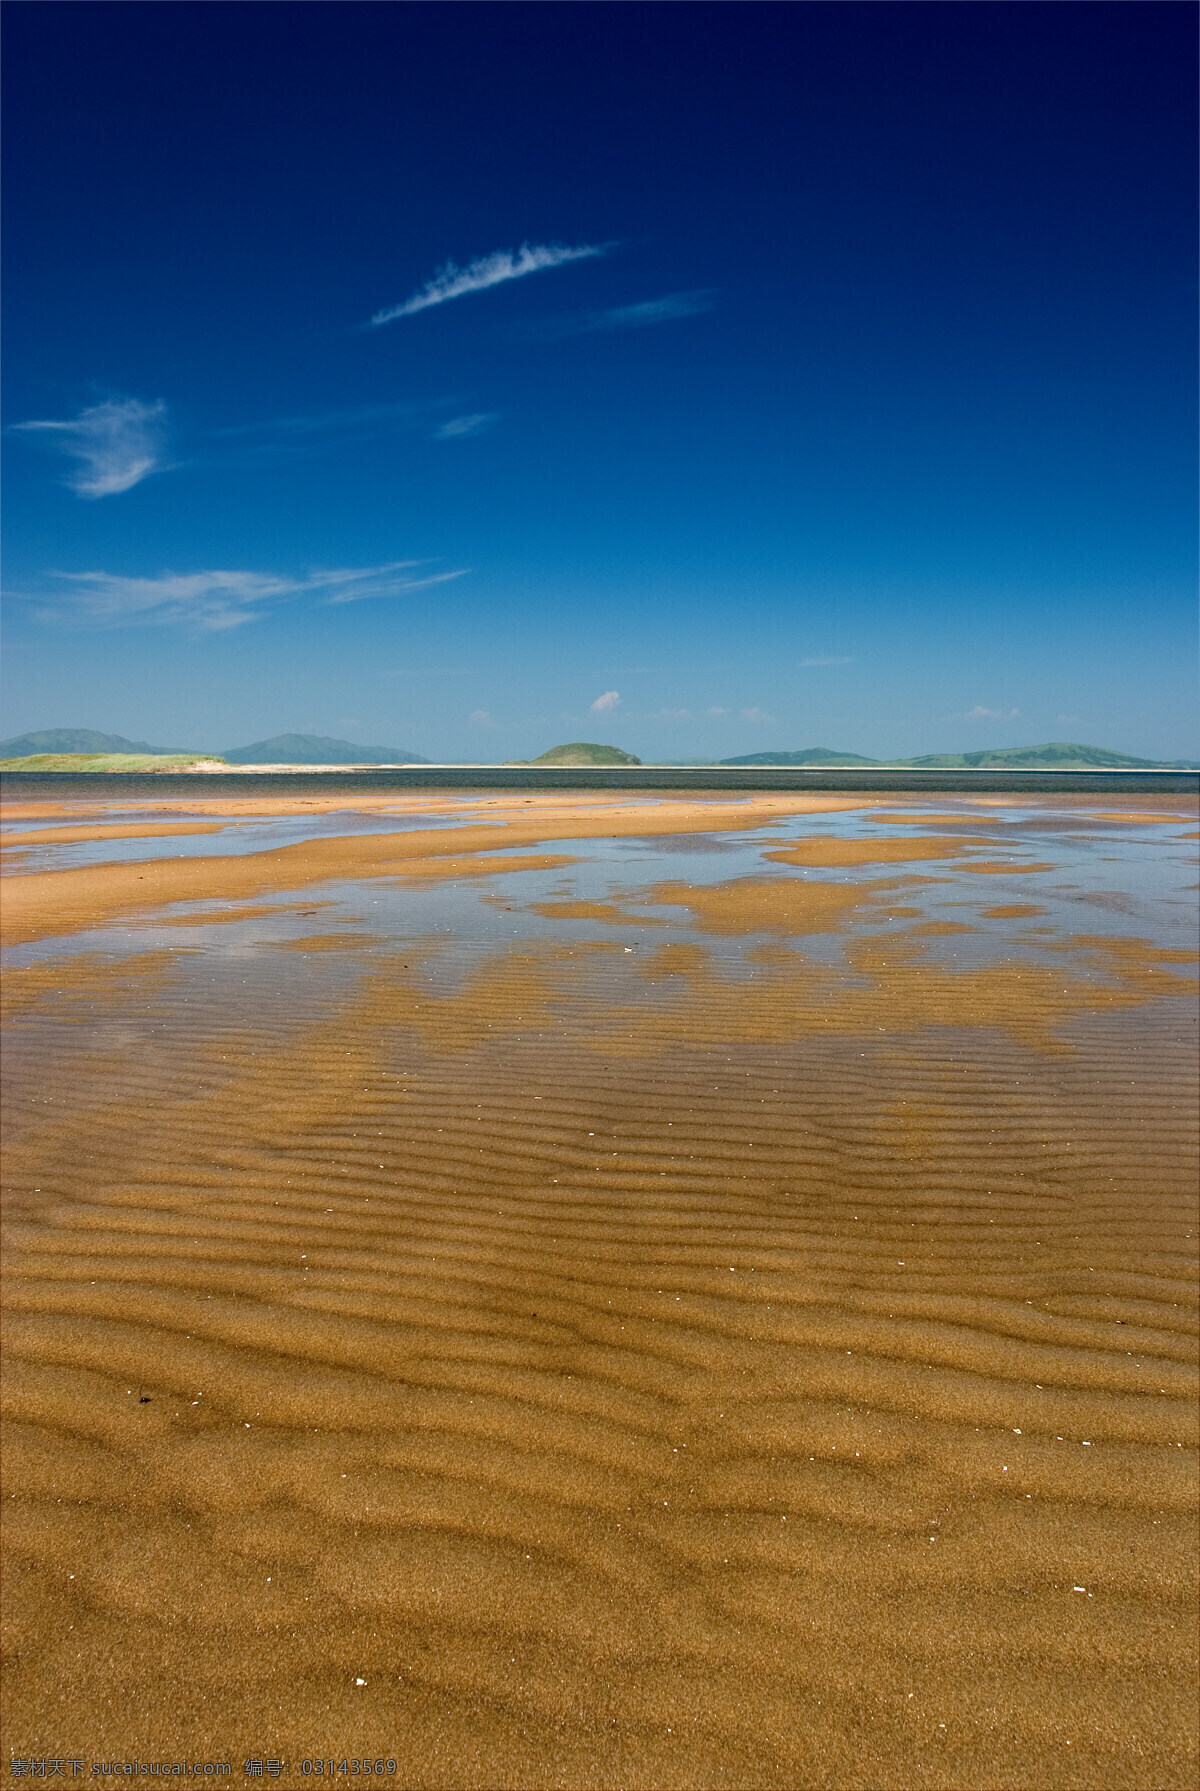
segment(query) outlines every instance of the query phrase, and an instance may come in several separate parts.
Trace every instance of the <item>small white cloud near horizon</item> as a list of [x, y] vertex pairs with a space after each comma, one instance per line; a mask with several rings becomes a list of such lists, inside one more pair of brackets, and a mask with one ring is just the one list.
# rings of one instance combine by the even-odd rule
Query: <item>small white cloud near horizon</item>
[[1059, 714], [1055, 717], [1059, 723], [1074, 723], [1080, 721], [1081, 717], [1077, 714]]
[[484, 433], [498, 420], [498, 413], [476, 413], [450, 419], [436, 428], [433, 433], [434, 440], [448, 440], [474, 436]]
[[705, 712], [706, 716], [713, 718], [717, 718], [727, 715], [727, 710], [720, 706], [711, 706]]
[[149, 404], [136, 398], [110, 399], [84, 410], [73, 421], [33, 420], [13, 425], [15, 431], [48, 435], [51, 445], [81, 462], [63, 481], [79, 496], [93, 499], [125, 492], [159, 469], [166, 435], [167, 406], [161, 399]]
[[801, 668], [810, 668], [842, 665], [853, 662], [850, 656], [837, 656], [821, 655], [802, 658], [798, 663]]
[[535, 245], [523, 243], [518, 251], [502, 250], [474, 259], [463, 268], [450, 260], [421, 288], [400, 304], [380, 310], [369, 321], [376, 327], [495, 285], [575, 261], [603, 256], [613, 244], [567, 246], [559, 244]]
[[1006, 710], [990, 708], [982, 705], [977, 705], [958, 718], [970, 721], [991, 721], [1012, 720], [1019, 717], [1020, 711], [1016, 708]]
[[757, 724], [772, 723], [777, 719], [758, 707], [743, 708], [740, 712], [740, 718], [744, 721]]
[[468, 717], [469, 722], [476, 725], [483, 726], [490, 725], [492, 720], [490, 713], [483, 709], [476, 709], [471, 711]]
[[594, 714], [603, 714], [611, 711], [617, 707], [620, 702], [620, 694], [615, 690], [611, 690], [602, 694], [589, 705], [590, 712]]
[[[164, 574], [157, 577], [130, 577], [98, 571], [54, 574], [72, 601], [65, 618], [103, 626], [185, 624], [205, 633], [225, 631], [262, 618], [271, 602], [313, 595], [326, 604], [342, 604], [368, 598], [396, 597], [462, 576], [466, 569], [414, 578], [410, 571], [424, 562], [404, 560], [371, 567], [318, 570], [300, 578], [242, 570], [205, 570], [190, 574]], [[42, 612], [46, 620], [63, 621], [62, 609]]]

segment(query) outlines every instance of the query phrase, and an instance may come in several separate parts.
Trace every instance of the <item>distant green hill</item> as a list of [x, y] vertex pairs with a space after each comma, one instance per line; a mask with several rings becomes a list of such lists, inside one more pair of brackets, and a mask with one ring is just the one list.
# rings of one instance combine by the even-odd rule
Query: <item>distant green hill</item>
[[0, 758], [23, 757], [38, 754], [162, 754], [177, 751], [87, 729], [49, 729], [26, 733], [0, 742]]
[[613, 746], [586, 742], [575, 742], [555, 746], [532, 761], [509, 761], [513, 764], [527, 764], [535, 766], [565, 766], [569, 767], [639, 765], [643, 762], [634, 755]]
[[427, 764], [428, 760], [405, 749], [361, 746], [336, 738], [298, 734], [285, 734], [225, 752], [222, 756], [231, 764], [291, 764], [302, 765], [325, 764]]
[[1155, 761], [1083, 744], [1056, 742], [1027, 748], [990, 749], [961, 754], [926, 755], [904, 762], [914, 768], [963, 768], [1082, 769], [1101, 768], [1124, 769], [1197, 769], [1196, 761]]
[[905, 760], [877, 760], [817, 747], [795, 752], [766, 752], [720, 761], [725, 766], [832, 766], [931, 769], [1199, 769], [1197, 761], [1155, 761], [1081, 744], [1060, 742], [1025, 748], [988, 749], [962, 754], [932, 754]]
[[728, 759], [719, 762], [727, 766], [779, 766], [788, 767], [811, 766], [876, 766], [879, 761], [848, 752], [839, 752], [829, 749], [815, 747], [791, 752], [767, 752]]

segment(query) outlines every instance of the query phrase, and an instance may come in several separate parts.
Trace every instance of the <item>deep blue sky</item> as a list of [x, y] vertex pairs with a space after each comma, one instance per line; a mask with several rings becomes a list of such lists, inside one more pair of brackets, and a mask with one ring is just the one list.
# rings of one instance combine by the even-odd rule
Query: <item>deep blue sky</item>
[[[609, 739], [647, 757], [715, 756], [819, 744], [885, 755], [1075, 738], [1160, 758], [1200, 752], [1195, 699], [1195, 10], [1186, 4], [10, 4], [6, 5], [7, 734], [41, 726], [84, 725], [172, 746], [222, 748], [287, 730], [328, 733], [456, 760], [528, 756], [563, 738]], [[599, 251], [483, 287], [372, 326], [440, 275], [520, 246]]]

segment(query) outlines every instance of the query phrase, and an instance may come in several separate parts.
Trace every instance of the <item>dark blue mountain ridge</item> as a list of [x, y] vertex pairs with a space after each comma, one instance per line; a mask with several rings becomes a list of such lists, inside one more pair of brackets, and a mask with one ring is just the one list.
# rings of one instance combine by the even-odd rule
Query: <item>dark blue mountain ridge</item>
[[748, 767], [765, 766], [829, 766], [931, 769], [1199, 769], [1200, 763], [1191, 760], [1157, 761], [1079, 743], [1054, 742], [1037, 746], [925, 755], [909, 759], [878, 760], [818, 747], [786, 752], [764, 752], [723, 760], [722, 765]]
[[[424, 764], [430, 761], [404, 748], [364, 746], [331, 737], [297, 734], [285, 734], [213, 755], [233, 764]], [[32, 731], [0, 742], [0, 758], [10, 759], [42, 754], [120, 754], [169, 755], [194, 749], [158, 746], [88, 729], [59, 728]]]
[[30, 732], [0, 742], [0, 757], [11, 758], [47, 753], [102, 753], [165, 754], [188, 750], [180, 748], [158, 747], [93, 730], [57, 728]]
[[717, 762], [729, 766], [773, 766], [786, 767], [809, 766], [874, 766], [885, 762], [849, 752], [844, 752], [818, 747], [793, 751], [771, 751], [737, 757]]

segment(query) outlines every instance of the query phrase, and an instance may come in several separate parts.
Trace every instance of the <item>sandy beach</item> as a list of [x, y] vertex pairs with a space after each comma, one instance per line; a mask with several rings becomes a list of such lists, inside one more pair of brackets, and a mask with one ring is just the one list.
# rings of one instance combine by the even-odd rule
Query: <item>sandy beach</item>
[[406, 1787], [568, 1787], [1183, 1791], [1196, 1777], [1196, 1352], [1194, 806], [1168, 798], [922, 802], [883, 798], [514, 795], [12, 802], [4, 812], [5, 1078], [5, 1737], [14, 1752], [111, 1759], [287, 1759], [394, 1758]]

